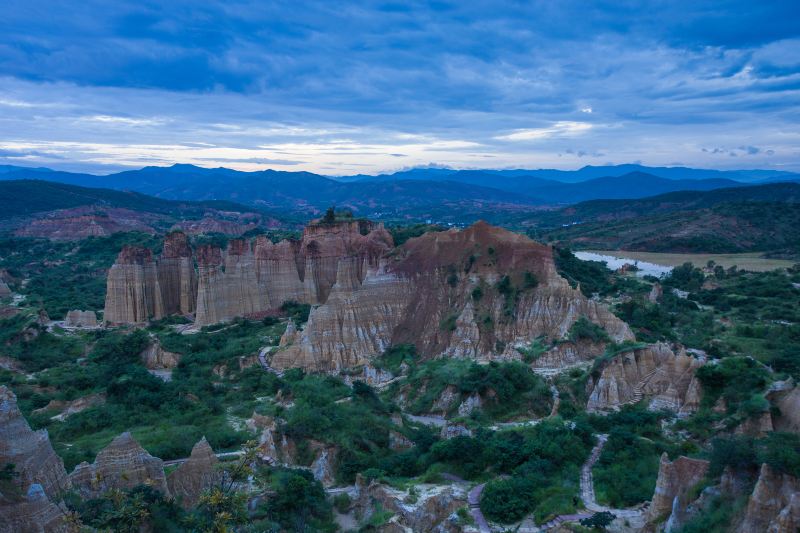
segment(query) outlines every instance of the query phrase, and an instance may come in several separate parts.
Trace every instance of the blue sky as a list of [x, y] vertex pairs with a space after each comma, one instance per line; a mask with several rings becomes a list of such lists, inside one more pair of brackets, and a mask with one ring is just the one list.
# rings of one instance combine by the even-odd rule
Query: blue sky
[[717, 168], [770, 168], [800, 171], [800, 2], [794, 1], [518, 2], [322, 2], [80, 1], [5, 0], [0, 7], [0, 163], [105, 173], [129, 167], [186, 163], [244, 169], [307, 170], [329, 174], [373, 173], [429, 164], [469, 168], [567, 168], [625, 162]]

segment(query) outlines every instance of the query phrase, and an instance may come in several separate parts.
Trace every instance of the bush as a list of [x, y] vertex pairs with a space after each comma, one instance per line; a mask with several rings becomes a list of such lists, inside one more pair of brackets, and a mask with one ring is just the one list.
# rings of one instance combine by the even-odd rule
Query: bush
[[610, 339], [606, 331], [600, 326], [591, 322], [585, 316], [581, 316], [578, 320], [574, 322], [570, 328], [568, 335], [569, 340], [576, 342], [583, 340], [587, 340], [593, 342], [608, 342]]

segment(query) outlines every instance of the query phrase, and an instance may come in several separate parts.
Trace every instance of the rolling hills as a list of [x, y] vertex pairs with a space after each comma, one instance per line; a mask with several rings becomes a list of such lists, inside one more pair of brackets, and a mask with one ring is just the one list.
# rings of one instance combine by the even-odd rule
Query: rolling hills
[[588, 167], [575, 171], [535, 170], [459, 170], [433, 168], [415, 169], [377, 176], [328, 177], [308, 172], [290, 172], [270, 170], [243, 172], [225, 168], [203, 168], [191, 165], [179, 164], [168, 167], [147, 167], [104, 176], [5, 166], [0, 174], [0, 180], [41, 179], [81, 186], [133, 191], [165, 199], [198, 201], [222, 200], [280, 210], [315, 214], [331, 205], [347, 207], [361, 215], [395, 218], [437, 216], [442, 205], [451, 211], [455, 208], [475, 213], [502, 210], [517, 210], [526, 206], [570, 204], [600, 198], [635, 199], [680, 190], [704, 190], [744, 186], [757, 179], [795, 179], [799, 175], [774, 171], [712, 171], [678, 168], [651, 168], [638, 165], [624, 165], [608, 167]]

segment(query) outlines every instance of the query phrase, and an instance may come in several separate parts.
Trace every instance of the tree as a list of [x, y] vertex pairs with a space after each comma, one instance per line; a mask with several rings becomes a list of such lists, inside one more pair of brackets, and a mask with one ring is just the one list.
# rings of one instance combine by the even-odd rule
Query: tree
[[610, 512], [606, 511], [594, 513], [591, 517], [580, 520], [581, 525], [595, 529], [604, 530], [615, 520], [616, 516]]
[[325, 214], [322, 220], [323, 223], [327, 224], [331, 224], [335, 222], [336, 218], [335, 211], [335, 207], [332, 206], [327, 209]]

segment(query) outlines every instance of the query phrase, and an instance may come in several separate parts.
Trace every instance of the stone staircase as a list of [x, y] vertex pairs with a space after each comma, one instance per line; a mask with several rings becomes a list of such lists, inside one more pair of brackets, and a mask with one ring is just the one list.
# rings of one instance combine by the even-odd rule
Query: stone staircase
[[647, 374], [634, 386], [632, 398], [625, 403], [625, 405], [630, 405], [635, 404], [639, 402], [643, 399], [644, 395], [644, 389], [651, 379], [657, 373], [659, 369], [657, 368], [651, 371]]

